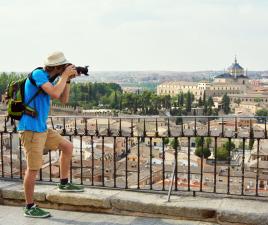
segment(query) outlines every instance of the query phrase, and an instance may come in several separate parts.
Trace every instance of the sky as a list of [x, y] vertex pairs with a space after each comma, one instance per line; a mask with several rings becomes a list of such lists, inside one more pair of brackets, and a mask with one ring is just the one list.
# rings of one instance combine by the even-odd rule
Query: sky
[[268, 0], [22, 0], [0, 0], [0, 71], [29, 71], [38, 66], [42, 66], [45, 58], [49, 53], [58, 50], [63, 51], [67, 59], [77, 65], [89, 65], [92, 71], [176, 71], [224, 70], [233, 62], [236, 54], [239, 64], [249, 70], [268, 70]]

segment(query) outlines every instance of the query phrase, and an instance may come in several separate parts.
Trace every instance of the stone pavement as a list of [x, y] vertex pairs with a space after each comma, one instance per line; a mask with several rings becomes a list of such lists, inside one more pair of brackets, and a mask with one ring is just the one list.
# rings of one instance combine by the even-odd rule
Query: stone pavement
[[[55, 184], [37, 184], [35, 190], [34, 200], [40, 207], [53, 209], [97, 213], [104, 213], [104, 216], [97, 216], [98, 219], [109, 218], [107, 222], [113, 225], [119, 225], [118, 221], [125, 216], [133, 216], [132, 221], [127, 224], [136, 224], [133, 221], [140, 221], [144, 217], [151, 218], [147, 221], [155, 220], [162, 221], [165, 219], [176, 219], [178, 225], [180, 220], [190, 220], [185, 224], [193, 224], [189, 221], [201, 221], [226, 225], [268, 225], [268, 203], [267, 198], [258, 198], [250, 200], [242, 199], [217, 197], [211, 194], [207, 197], [201, 197], [199, 192], [197, 197], [179, 195], [171, 196], [171, 202], [167, 202], [167, 195], [152, 193], [146, 193], [122, 190], [117, 190], [93, 188], [87, 187], [83, 193], [62, 193], [58, 191]], [[24, 205], [24, 196], [22, 182], [6, 181], [0, 179], [0, 205], [11, 205], [20, 206]], [[57, 211], [63, 215], [58, 221], [68, 219], [68, 216], [77, 215], [73, 212], [61, 211]], [[21, 213], [17, 213], [10, 217], [21, 216]], [[115, 214], [114, 219], [109, 214]], [[19, 225], [18, 220], [14, 225]], [[56, 219], [58, 217], [54, 217], [50, 220]], [[155, 223], [147, 222], [150, 225]], [[170, 224], [166, 222], [161, 224]], [[74, 222], [68, 224], [75, 224]]]
[[49, 210], [53, 217], [43, 219], [29, 218], [24, 217], [23, 214], [22, 207], [6, 206], [0, 205], [0, 225], [37, 225], [61, 225], [65, 224], [76, 225], [124, 225], [122, 224], [131, 225], [214, 225], [216, 224], [195, 221], [175, 220], [168, 219], [148, 218], [128, 216], [122, 216], [105, 214], [91, 213], [75, 212], [71, 212], [56, 210]]

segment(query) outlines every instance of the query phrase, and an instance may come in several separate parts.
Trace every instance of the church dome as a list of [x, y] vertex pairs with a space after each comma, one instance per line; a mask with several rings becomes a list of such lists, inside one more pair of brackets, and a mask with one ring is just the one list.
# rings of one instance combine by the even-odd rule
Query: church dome
[[228, 68], [228, 72], [232, 75], [236, 77], [239, 76], [244, 75], [244, 68], [240, 66], [238, 62], [237, 63], [237, 59], [235, 56], [235, 62], [229, 67]]

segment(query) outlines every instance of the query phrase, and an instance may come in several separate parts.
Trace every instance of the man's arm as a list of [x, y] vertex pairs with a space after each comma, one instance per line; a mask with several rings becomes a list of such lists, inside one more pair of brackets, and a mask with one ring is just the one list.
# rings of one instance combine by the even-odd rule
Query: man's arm
[[66, 85], [59, 99], [62, 104], [64, 104], [68, 103], [70, 94], [70, 83], [66, 83]]
[[72, 65], [67, 67], [60, 77], [60, 78], [56, 85], [54, 86], [49, 82], [44, 83], [41, 87], [45, 92], [53, 98], [56, 99], [60, 99], [65, 89], [67, 80], [72, 77], [77, 75], [77, 72], [74, 66]]

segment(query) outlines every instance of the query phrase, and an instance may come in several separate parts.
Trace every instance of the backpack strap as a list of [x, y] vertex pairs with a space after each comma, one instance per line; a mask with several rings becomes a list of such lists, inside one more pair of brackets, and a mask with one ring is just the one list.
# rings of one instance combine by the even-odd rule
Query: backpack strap
[[[37, 114], [37, 112], [29, 107], [29, 105], [39, 94], [43, 92], [43, 91], [40, 86], [35, 94], [29, 99], [27, 103], [24, 104], [25, 108], [24, 113], [31, 116], [35, 117]], [[28, 76], [29, 79], [32, 84], [37, 87], [37, 85], [35, 81], [32, 77], [32, 75], [33, 71], [37, 70], [38, 69], [44, 69], [41, 67], [37, 67], [37, 68], [32, 71]], [[24, 99], [24, 96], [23, 97]]]
[[[40, 93], [44, 92], [41, 87], [39, 87], [36, 93], [31, 97], [25, 105], [24, 103], [25, 108], [24, 112], [26, 112], [24, 113], [33, 117], [36, 117], [37, 116], [37, 112], [36, 111], [31, 109], [29, 106], [29, 105]], [[28, 76], [29, 79], [33, 85], [37, 87], [35, 80], [32, 77], [32, 75], [33, 71], [37, 70], [38, 69], [44, 69], [41, 67], [37, 67], [37, 68], [32, 71]], [[49, 80], [49, 82], [53, 82], [57, 76], [53, 77], [52, 76]]]
[[[39, 67], [35, 68], [32, 72], [28, 74], [28, 78], [33, 85], [37, 87], [36, 81], [32, 78], [32, 74], [35, 70], [39, 69], [43, 69], [43, 67]], [[55, 76], [50, 78], [49, 81], [50, 82], [54, 82], [54, 80], [60, 75], [59, 74], [55, 75]]]
[[42, 90], [40, 87], [37, 92], [30, 98], [32, 99], [29, 99], [27, 103], [26, 102], [25, 107], [27, 107], [32, 101], [36, 96], [37, 98], [37, 94], [38, 96], [42, 91]]
[[39, 67], [35, 68], [32, 72], [28, 74], [28, 77], [30, 81], [33, 85], [37, 87], [37, 85], [34, 79], [32, 78], [32, 74], [35, 70], [40, 69], [44, 69], [42, 67]]

